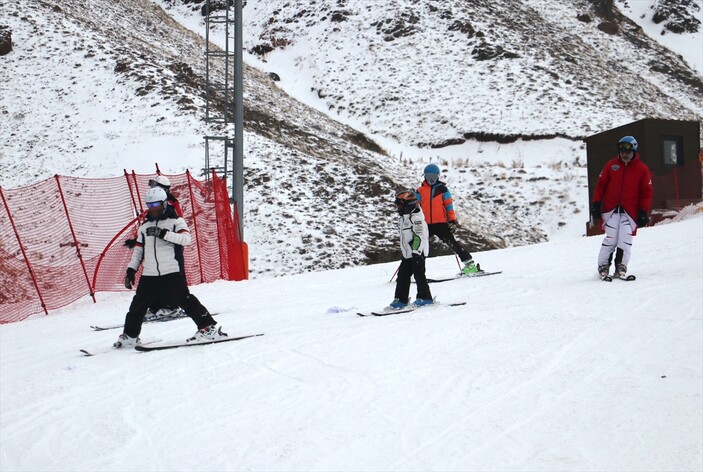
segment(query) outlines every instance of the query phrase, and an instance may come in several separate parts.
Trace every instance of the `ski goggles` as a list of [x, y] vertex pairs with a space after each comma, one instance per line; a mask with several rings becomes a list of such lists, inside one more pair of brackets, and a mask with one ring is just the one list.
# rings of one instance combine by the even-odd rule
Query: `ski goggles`
[[162, 202], [147, 202], [146, 205], [149, 208], [156, 208], [160, 206]]
[[429, 173], [425, 173], [427, 174], [424, 174], [425, 179], [428, 183], [433, 184], [437, 182], [439, 177], [439, 174]]
[[634, 151], [634, 147], [631, 143], [627, 142], [622, 142], [618, 144], [618, 150], [621, 151], [625, 151], [627, 152]]

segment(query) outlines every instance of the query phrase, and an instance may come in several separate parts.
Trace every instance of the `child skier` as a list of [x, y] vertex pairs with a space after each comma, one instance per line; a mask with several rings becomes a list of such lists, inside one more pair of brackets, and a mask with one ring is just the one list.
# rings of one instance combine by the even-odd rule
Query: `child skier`
[[402, 253], [402, 259], [398, 273], [395, 292], [395, 298], [390, 305], [389, 309], [401, 309], [408, 306], [411, 276], [414, 276], [417, 287], [417, 295], [414, 305], [418, 307], [434, 303], [432, 297], [425, 273], [425, 259], [429, 252], [429, 236], [428, 227], [414, 191], [410, 190], [401, 190], [396, 195], [395, 202], [399, 215], [400, 244]]
[[461, 269], [461, 275], [474, 275], [480, 271], [479, 266], [474, 261], [469, 251], [455, 239], [453, 233], [458, 224], [453, 204], [452, 196], [446, 184], [439, 180], [440, 170], [436, 164], [428, 164], [424, 170], [424, 179], [417, 191], [419, 202], [426, 219], [430, 236], [436, 236], [456, 254], [457, 254], [465, 266]]

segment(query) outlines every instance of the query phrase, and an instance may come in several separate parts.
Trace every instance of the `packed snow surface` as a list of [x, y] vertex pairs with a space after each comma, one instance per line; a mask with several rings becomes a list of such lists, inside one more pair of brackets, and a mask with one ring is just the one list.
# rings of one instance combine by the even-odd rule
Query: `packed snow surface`
[[[703, 467], [703, 215], [638, 231], [629, 270], [639, 278], [634, 282], [600, 282], [594, 270], [601, 237], [575, 238], [474, 254], [484, 269], [504, 271], [499, 275], [432, 285], [433, 295], [443, 302], [468, 301], [464, 307], [431, 307], [409, 314], [372, 318], [357, 317], [355, 312], [381, 308], [392, 300], [394, 285], [388, 283], [398, 264], [392, 263], [235, 283], [223, 281], [191, 288], [231, 336], [265, 332], [265, 336], [222, 344], [147, 353], [109, 350], [120, 331], [93, 332], [89, 325], [121, 322], [132, 293], [98, 294], [98, 305], [85, 299], [52, 314], [0, 327], [0, 470], [5, 471], [226, 471], [243, 470], [298, 471], [358, 470], [527, 471], [639, 470], [700, 471]], [[183, 340], [195, 331], [194, 323], [186, 319], [144, 325], [142, 339]], [[448, 276], [458, 271], [454, 257], [428, 259], [428, 276]], [[80, 357], [79, 348], [100, 352], [93, 357]]]

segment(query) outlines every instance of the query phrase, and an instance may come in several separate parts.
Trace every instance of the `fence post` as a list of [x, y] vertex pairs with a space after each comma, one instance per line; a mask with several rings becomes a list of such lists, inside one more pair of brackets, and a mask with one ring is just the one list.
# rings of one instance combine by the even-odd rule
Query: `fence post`
[[[218, 193], [215, 188], [216, 182], [216, 176], [215, 169], [211, 167], [212, 179], [212, 185], [213, 197], [215, 205], [215, 220], [218, 239], [218, 252], [220, 263], [220, 277], [225, 278], [223, 267], [223, 257], [226, 254], [223, 254], [222, 247], [223, 247], [221, 237], [222, 236], [220, 228], [220, 218], [218, 212]], [[228, 261], [228, 269], [229, 267], [229, 259]]]
[[190, 170], [186, 170], [186, 174], [188, 183], [188, 187], [191, 204], [191, 210], [193, 217], [193, 223], [195, 235], [196, 248], [198, 257], [199, 269], [201, 279], [200, 280], [202, 284], [204, 281], [203, 270], [202, 266], [201, 251], [199, 243], [199, 237], [195, 207], [195, 203], [193, 195]]
[[13, 219], [8, 205], [1, 187], [0, 188], [0, 197], [1, 197], [12, 227], [16, 237], [18, 244], [22, 253], [26, 264], [39, 298], [41, 306], [44, 311], [46, 315], [48, 315], [48, 311], [45, 304], [34, 273], [21, 241], [20, 237]]
[[135, 187], [136, 194], [139, 201], [139, 214], [141, 214], [144, 210], [140, 193], [139, 192], [139, 188], [138, 183], [136, 178], [136, 174], [133, 169], [132, 174], [132, 176]]
[[131, 198], [133, 203], [133, 207], [136, 215], [139, 215], [140, 213], [139, 209], [137, 208], [137, 204], [136, 200], [134, 196], [134, 192], [132, 189], [132, 185], [130, 182], [129, 175], [126, 170], [127, 169], [123, 169], [125, 178], [127, 183]]
[[78, 241], [71, 221], [69, 212], [60, 182], [60, 175], [54, 175], [57, 185], [58, 189], [63, 205], [66, 215], [67, 220], [74, 242], [76, 250], [76, 254], [81, 264], [89, 290], [89, 293], [95, 304], [96, 302], [95, 295], [89, 276], [88, 276], [84, 261], [80, 250], [80, 246]]

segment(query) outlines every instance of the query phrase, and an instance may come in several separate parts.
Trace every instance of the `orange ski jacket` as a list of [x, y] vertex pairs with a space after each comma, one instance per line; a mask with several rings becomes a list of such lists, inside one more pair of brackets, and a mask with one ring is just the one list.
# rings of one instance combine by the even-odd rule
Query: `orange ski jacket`
[[425, 216], [425, 220], [429, 224], [456, 222], [456, 217], [453, 205], [452, 195], [444, 183], [438, 181], [432, 186], [425, 181], [422, 184], [416, 191], [420, 205]]

